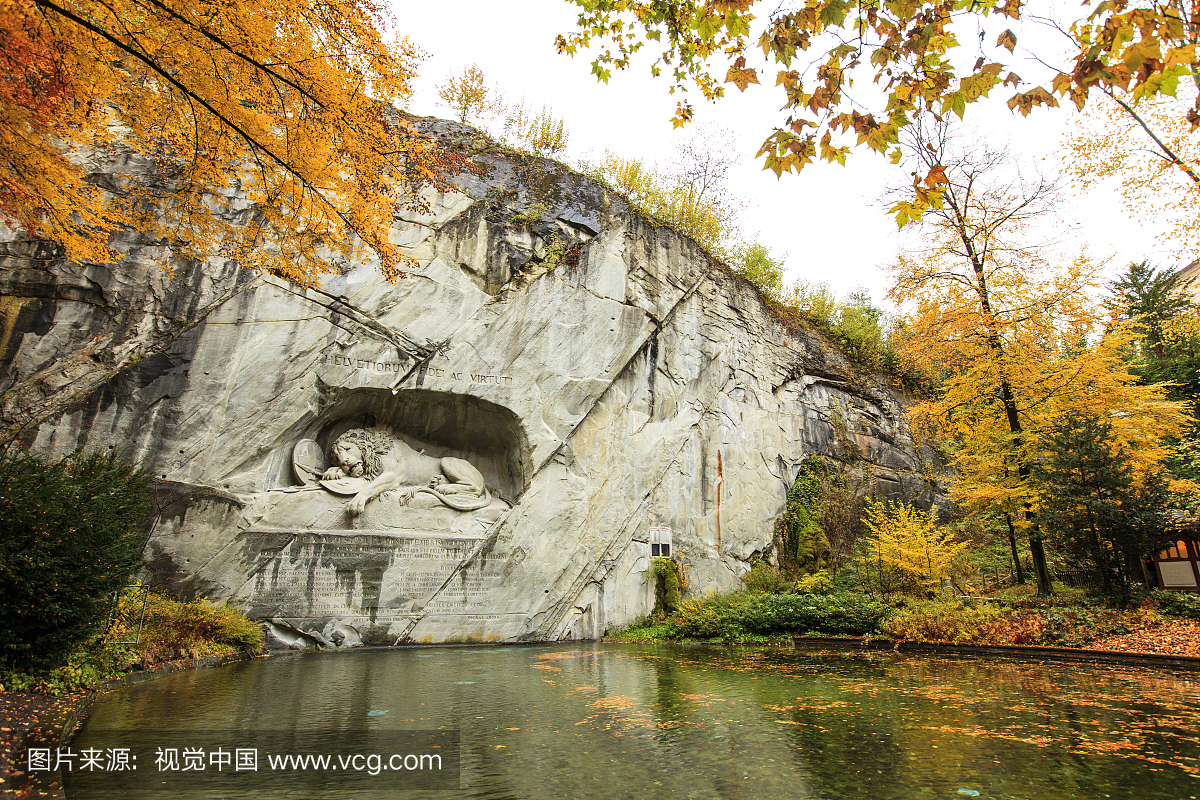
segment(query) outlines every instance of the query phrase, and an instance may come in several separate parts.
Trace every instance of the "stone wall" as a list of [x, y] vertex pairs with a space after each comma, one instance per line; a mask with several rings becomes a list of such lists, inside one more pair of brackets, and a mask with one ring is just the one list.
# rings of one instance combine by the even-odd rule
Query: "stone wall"
[[[434, 196], [430, 215], [398, 217], [392, 238], [422, 265], [407, 279], [388, 285], [367, 252], [316, 290], [304, 291], [226, 263], [175, 263], [170, 247], [131, 236], [117, 244], [127, 258], [115, 267], [79, 266], [58, 260], [51, 246], [7, 234], [0, 273], [0, 420], [22, 446], [50, 457], [81, 448], [117, 447], [157, 477], [150, 574], [179, 591], [228, 600], [270, 623], [281, 640], [340, 646], [408, 641], [506, 641], [596, 637], [651, 610], [649, 529], [668, 528], [691, 594], [735, 588], [751, 562], [765, 551], [801, 461], [818, 454], [843, 460], [867, 492], [931, 498], [922, 463], [901, 421], [902, 399], [880, 378], [858, 376], [842, 354], [815, 332], [786, 327], [768, 313], [753, 286], [720, 267], [689, 240], [636, 216], [619, 197], [557, 163], [478, 150], [479, 175], [462, 175], [459, 193]], [[354, 428], [387, 437], [378, 485], [339, 466], [333, 443]], [[428, 119], [421, 125], [464, 148], [478, 145], [472, 129]], [[97, 168], [112, 171], [143, 168], [114, 161]]]

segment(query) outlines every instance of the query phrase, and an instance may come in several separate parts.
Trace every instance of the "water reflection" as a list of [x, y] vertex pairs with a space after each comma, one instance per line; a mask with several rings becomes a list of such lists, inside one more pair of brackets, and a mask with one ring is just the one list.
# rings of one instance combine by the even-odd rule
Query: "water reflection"
[[[298, 732], [290, 746], [337, 755], [355, 747], [378, 746], [394, 731], [446, 731], [458, 738], [459, 790], [407, 790], [409, 776], [385, 770], [365, 781], [342, 771], [287, 776], [262, 768], [253, 776], [222, 776], [216, 783], [171, 785], [171, 793], [186, 797], [256, 797], [691, 798], [1023, 798], [1188, 798], [1200, 796], [1200, 691], [1190, 675], [1143, 669], [917, 657], [888, 653], [852, 654], [590, 643], [578, 645], [375, 651], [287, 656], [212, 670], [180, 673], [109, 695], [98, 702], [72, 748], [109, 748], [116, 730], [159, 731], [218, 731], [238, 747], [252, 747], [270, 731]], [[69, 776], [68, 798], [112, 797], [114, 776]], [[139, 780], [154, 778], [152, 754], [149, 759]], [[122, 786], [122, 793], [134, 798], [137, 786]]]

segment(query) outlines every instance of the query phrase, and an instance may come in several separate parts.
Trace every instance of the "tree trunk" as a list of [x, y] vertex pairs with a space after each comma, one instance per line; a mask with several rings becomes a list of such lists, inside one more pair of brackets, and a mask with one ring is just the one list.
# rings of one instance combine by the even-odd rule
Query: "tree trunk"
[[[1029, 541], [1031, 555], [1039, 597], [1050, 597], [1053, 593], [1051, 577], [1046, 563], [1042, 540], [1042, 533], [1029, 503], [1025, 503], [1025, 513], [1029, 526]], [[1005, 381], [1001, 384], [1003, 400], [1011, 433], [1020, 434], [1022, 430], [1009, 384]], [[1023, 479], [1028, 480], [1031, 472], [1029, 464], [1021, 464], [1017, 474]]]
[[[959, 221], [959, 234], [974, 272], [982, 311], [988, 330], [988, 348], [997, 354], [1003, 353], [1003, 343], [995, 327], [983, 261], [964, 225], [965, 219], [953, 198], [947, 198]], [[1047, 597], [1053, 594], [1051, 579], [1045, 559], [1040, 527], [1036, 524], [1030, 504], [1025, 504], [1025, 517], [1030, 524], [1029, 535], [1030, 549], [1039, 596]], [[1020, 439], [1022, 431], [1017, 405], [1011, 386], [1006, 377], [1002, 375], [999, 384], [1003, 409], [1010, 432]], [[1029, 464], [1023, 463], [1018, 466], [1018, 475], [1027, 482], [1031, 472]]]
[[1138, 562], [1141, 572], [1144, 590], [1148, 591], [1152, 589], [1152, 583], [1149, 571], [1146, 565], [1146, 559], [1144, 555], [1138, 557]]
[[[1033, 525], [1030, 530], [1029, 537], [1029, 542], [1039, 596], [1050, 596], [1052, 592], [1052, 584], [1045, 558], [1040, 527]], [[1032, 516], [1031, 512], [1027, 512], [1028, 516]]]
[[1011, 514], [1006, 514], [1006, 520], [1008, 525], [1010, 546], [1015, 567], [1016, 581], [1017, 585], [1024, 585], [1026, 581], [1017, 546], [1015, 528], [1011, 518]]

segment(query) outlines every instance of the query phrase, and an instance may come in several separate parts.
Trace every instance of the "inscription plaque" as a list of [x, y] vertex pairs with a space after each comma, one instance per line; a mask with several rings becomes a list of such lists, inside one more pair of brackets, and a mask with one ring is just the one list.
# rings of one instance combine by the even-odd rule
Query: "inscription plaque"
[[362, 619], [367, 627], [385, 627], [429, 614], [453, 613], [492, 616], [480, 607], [498, 588], [502, 579], [499, 562], [459, 569], [480, 540], [448, 537], [424, 537], [377, 533], [251, 530], [242, 535], [252, 559], [251, 579], [236, 593], [250, 605], [250, 616], [296, 621], [301, 628], [321, 628], [320, 621], [333, 618], [343, 621]]

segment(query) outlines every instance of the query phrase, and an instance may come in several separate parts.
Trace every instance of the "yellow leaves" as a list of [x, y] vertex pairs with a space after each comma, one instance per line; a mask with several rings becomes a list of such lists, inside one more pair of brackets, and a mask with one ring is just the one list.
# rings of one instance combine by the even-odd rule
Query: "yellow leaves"
[[692, 120], [694, 112], [689, 102], [685, 101], [678, 101], [676, 111], [672, 118], [673, 129], [682, 127]]
[[867, 559], [889, 567], [900, 574], [902, 584], [904, 579], [926, 585], [952, 575], [954, 563], [966, 549], [968, 543], [952, 541], [947, 534], [947, 529], [938, 526], [934, 514], [922, 511], [907, 503], [891, 501], [867, 500], [864, 524], [871, 535]]
[[[725, 82], [731, 83], [735, 84], [740, 91], [745, 91], [748, 85], [753, 84], [758, 84], [757, 71], [753, 68], [738, 68], [732, 65], [728, 70], [726, 75]], [[744, 62], [744, 58], [739, 60]]]
[[713, 251], [720, 252], [730, 228], [730, 220], [721, 208], [698, 197], [695, 191], [683, 182], [674, 181], [635, 159], [628, 159], [606, 151], [605, 158], [600, 167], [600, 176], [621, 191], [639, 211], [656, 220], [667, 224]]
[[1055, 107], [1059, 105], [1057, 100], [1050, 92], [1039, 86], [1027, 92], [1014, 95], [1007, 103], [1010, 110], [1018, 111], [1024, 116], [1028, 116], [1034, 106], [1043, 105], [1050, 107]]
[[[0, 92], [0, 207], [33, 233], [57, 240], [73, 260], [112, 260], [104, 245], [109, 232], [125, 226], [174, 243], [182, 258], [230, 258], [306, 286], [350, 256], [357, 241], [375, 249], [385, 274], [398, 276], [406, 259], [386, 236], [397, 204], [418, 209], [422, 184], [448, 188], [445, 177], [466, 163], [422, 136], [407, 120], [386, 110], [384, 104], [408, 96], [418, 57], [412, 44], [384, 42], [376, 27], [379, 8], [367, 0], [345, 0], [320, 6], [259, 0], [217, 6], [152, 0], [38, 0], [0, 11], [0, 37], [10, 40], [19, 31], [32, 32], [33, 43], [49, 54], [61, 88], [53, 119], [39, 119], [38, 93]], [[98, 145], [130, 150], [153, 167], [146, 183], [133, 183], [120, 195], [98, 193], [59, 149], [61, 143], [87, 152]], [[226, 199], [234, 188], [244, 191], [252, 206], [244, 221], [234, 219]], [[18, 82], [34, 88], [32, 73], [18, 72]]]
[[1013, 511], [1035, 502], [1028, 479], [1028, 466], [1038, 458], [1042, 433], [1064, 414], [1088, 413], [1110, 418], [1120, 440], [1140, 455], [1139, 469], [1146, 470], [1164, 458], [1161, 437], [1179, 432], [1183, 419], [1179, 405], [1166, 402], [1159, 387], [1138, 386], [1120, 356], [1133, 334], [1123, 328], [1109, 328], [1103, 305], [1096, 300], [1103, 267], [1082, 253], [1070, 261], [1050, 262], [1040, 250], [1022, 244], [1022, 227], [1037, 210], [1045, 184], [1014, 192], [1010, 183], [989, 180], [987, 172], [998, 163], [987, 152], [943, 160], [944, 140], [935, 139], [925, 149], [917, 139], [918, 153], [927, 153], [926, 164], [946, 168], [914, 180], [914, 191], [945, 180], [946, 205], [927, 215], [925, 248], [919, 256], [903, 256], [893, 268], [894, 284], [889, 296], [905, 305], [905, 336], [896, 344], [900, 357], [940, 380], [936, 394], [910, 410], [915, 434], [940, 439], [948, 448], [954, 470], [952, 494], [970, 510]]
[[941, 192], [949, 183], [944, 167], [935, 164], [923, 179], [914, 172], [913, 181], [913, 200], [899, 200], [888, 210], [896, 220], [899, 229], [903, 229], [908, 223], [919, 221], [930, 208], [942, 208], [943, 198]]
[[711, 0], [707, 5], [714, 11], [720, 14], [725, 15], [731, 12], [747, 12], [753, 3], [752, 0]]
[[470, 118], [489, 111], [498, 111], [503, 107], [497, 91], [488, 88], [485, 84], [484, 73], [474, 64], [457, 75], [452, 75], [436, 88], [441, 102], [456, 112], [461, 122], [465, 123]]
[[[757, 42], [764, 56], [777, 64], [776, 90], [785, 100], [780, 105], [789, 116], [758, 150], [765, 167], [780, 175], [811, 163], [826, 132], [846, 133], [850, 116], [886, 120], [873, 129], [855, 129], [858, 145], [889, 153], [900, 131], [920, 113], [954, 114], [961, 118], [999, 83], [1019, 89], [1022, 79], [999, 61], [989, 63], [981, 58], [969, 74], [962, 73], [964, 51], [975, 39], [981, 16], [1021, 19], [1022, 0], [952, 3], [918, 0], [878, 3], [865, 0], [809, 0], [772, 9]], [[611, 43], [614, 51], [602, 48], [592, 66], [598, 77], [607, 80], [610, 66], [627, 67], [630, 56], [649, 40], [661, 43], [660, 57], [649, 67], [654, 75], [669, 69], [673, 77], [670, 92], [698, 89], [706, 99], [718, 99], [729, 82], [743, 91], [760, 77], [745, 64], [751, 10], [759, 0], [696, 3], [572, 0], [581, 8], [580, 30], [558, 39], [559, 52], [573, 52], [600, 39]], [[1093, 89], [1129, 91], [1135, 99], [1177, 92], [1187, 76], [1200, 74], [1197, 40], [1200, 36], [1200, 15], [1179, 12], [1174, 4], [1143, 1], [1102, 2], [1067, 32], [1074, 42], [1067, 57], [1073, 63], [1054, 79], [1052, 91], [1040, 86], [1012, 96], [1008, 107], [1026, 116], [1037, 106], [1056, 107], [1064, 96], [1083, 109]], [[845, 93], [857, 76], [883, 88], [874, 108]], [[1007, 28], [994, 41], [1000, 53], [1016, 54], [1017, 35]], [[842, 148], [821, 146], [822, 158], [843, 161]], [[1191, 126], [1200, 128], [1200, 104], [1185, 113]], [[798, 121], [815, 130], [810, 137], [792, 127]], [[681, 127], [691, 116], [676, 112], [674, 124]], [[1037, 53], [1038, 60], [1054, 61], [1053, 53]], [[805, 91], [803, 77], [811, 77], [815, 86]], [[790, 130], [797, 138], [778, 135]]]
[[[907, 319], [908, 338], [900, 344], [901, 355], [944, 377], [936, 396], [910, 409], [914, 429], [948, 443], [956, 473], [952, 481], [953, 495], [969, 509], [1018, 509], [1035, 498], [1019, 471], [1039, 453], [1041, 435], [1055, 419], [1070, 413], [1100, 414], [1111, 422], [1119, 440], [1135, 457], [1135, 472], [1141, 474], [1159, 464], [1166, 454], [1161, 437], [1179, 433], [1184, 422], [1183, 407], [1165, 400], [1161, 387], [1137, 385], [1120, 355], [1135, 334], [1128, 326], [1102, 331], [1106, 322], [1100, 304], [1093, 299], [1102, 266], [1081, 257], [1066, 265], [1052, 266], [1023, 256], [1009, 264], [992, 264], [984, 276], [993, 313], [982, 311], [979, 288], [968, 269], [956, 267], [953, 256], [946, 254], [923, 260], [904, 258], [896, 265], [894, 296], [907, 297], [916, 309]], [[1020, 430], [1014, 433], [1003, 400], [1005, 390], [1012, 399]]]
[[513, 137], [519, 146], [524, 146], [537, 155], [550, 158], [566, 149], [569, 139], [569, 134], [562, 119], [555, 116], [551, 108], [545, 105], [536, 114], [531, 108], [527, 109], [522, 101], [508, 111], [504, 126], [504, 135]]
[[849, 151], [849, 147], [835, 147], [831, 145], [832, 135], [830, 131], [826, 131], [820, 142], [820, 156], [823, 160], [831, 162], [836, 162], [844, 166]]

